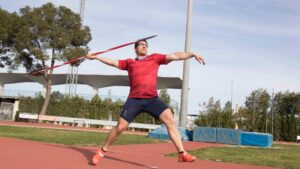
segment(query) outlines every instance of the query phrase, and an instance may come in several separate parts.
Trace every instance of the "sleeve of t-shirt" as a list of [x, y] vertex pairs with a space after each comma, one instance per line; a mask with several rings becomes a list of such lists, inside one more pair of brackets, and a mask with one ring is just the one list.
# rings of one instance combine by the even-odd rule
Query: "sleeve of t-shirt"
[[166, 55], [164, 54], [160, 54], [156, 53], [155, 52], [154, 57], [157, 61], [157, 63], [161, 65], [162, 64], [168, 64], [168, 62], [166, 60]]
[[127, 62], [127, 58], [126, 60], [120, 60], [118, 61], [119, 65], [118, 65], [120, 70], [127, 70], [127, 66], [128, 66]]

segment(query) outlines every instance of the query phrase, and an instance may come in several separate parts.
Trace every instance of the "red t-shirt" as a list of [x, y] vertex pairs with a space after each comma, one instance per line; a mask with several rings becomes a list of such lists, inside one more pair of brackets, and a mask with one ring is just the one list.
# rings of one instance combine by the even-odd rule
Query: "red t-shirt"
[[166, 57], [166, 55], [154, 53], [154, 54], [149, 55], [144, 58], [140, 60], [136, 59], [133, 59], [119, 60], [119, 69], [128, 71], [128, 73], [130, 84], [130, 92], [128, 98], [148, 98], [156, 96], [158, 96], [157, 89], [157, 81], [158, 69], [161, 64], [167, 64]]

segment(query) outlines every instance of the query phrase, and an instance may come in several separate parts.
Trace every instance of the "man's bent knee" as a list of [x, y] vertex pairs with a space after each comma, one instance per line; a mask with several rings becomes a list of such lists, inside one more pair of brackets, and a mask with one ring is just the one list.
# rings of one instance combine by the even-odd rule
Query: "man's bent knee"
[[175, 124], [174, 120], [173, 115], [170, 109], [166, 109], [160, 116], [160, 119], [166, 126], [175, 125]]
[[122, 118], [120, 118], [118, 123], [116, 127], [117, 132], [120, 133], [124, 131], [128, 128], [128, 124], [129, 125], [127, 121]]

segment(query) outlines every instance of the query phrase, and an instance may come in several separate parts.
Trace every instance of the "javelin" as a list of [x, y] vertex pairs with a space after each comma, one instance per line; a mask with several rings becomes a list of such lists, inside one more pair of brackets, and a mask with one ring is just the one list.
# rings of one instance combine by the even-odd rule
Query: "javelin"
[[[139, 41], [141, 40], [145, 40], [153, 38], [157, 36], [158, 35], [152, 35], [154, 36], [150, 36], [145, 38], [139, 39], [133, 42], [131, 42], [124, 44], [114, 47], [108, 49], [103, 51], [92, 53], [92, 55], [97, 55], [105, 53], [116, 49], [124, 47], [129, 45], [134, 44]], [[84, 55], [83, 57], [81, 57], [65, 62], [61, 64], [46, 68], [36, 71], [34, 71], [28, 74], [33, 75], [35, 75], [44, 71], [47, 71], [55, 68], [60, 67], [64, 65], [66, 65], [80, 60], [84, 60], [85, 59]]]

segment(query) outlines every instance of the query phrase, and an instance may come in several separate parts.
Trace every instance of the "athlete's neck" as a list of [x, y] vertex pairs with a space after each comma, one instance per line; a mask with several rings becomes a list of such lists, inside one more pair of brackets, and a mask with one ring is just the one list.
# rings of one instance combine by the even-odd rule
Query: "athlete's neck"
[[147, 57], [147, 55], [137, 55], [137, 59], [140, 59], [138, 60], [143, 59]]

